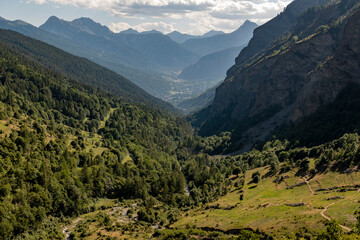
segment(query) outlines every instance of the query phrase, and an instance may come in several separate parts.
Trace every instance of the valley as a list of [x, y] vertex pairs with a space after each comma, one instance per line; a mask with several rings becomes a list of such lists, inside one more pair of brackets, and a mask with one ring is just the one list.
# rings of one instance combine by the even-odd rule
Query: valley
[[[135, 22], [147, 17], [141, 4], [126, 6], [127, 14], [121, 16], [130, 22], [104, 25], [88, 17], [66, 20], [53, 16], [37, 27], [21, 20], [0, 19], [0, 240], [66, 239], [73, 240], [157, 239], [162, 240], [180, 239], [289, 240], [345, 240], [360, 239], [360, 6], [360, 0], [293, 0], [274, 17], [260, 25], [243, 18], [253, 19], [250, 15], [242, 16], [238, 29], [225, 32], [215, 25], [198, 35], [176, 31], [175, 24], [148, 22], [142, 25]], [[234, 29], [234, 14], [243, 3], [228, 3], [230, 15], [217, 12], [212, 14]], [[184, 17], [195, 11], [204, 14], [214, 6], [199, 4], [194, 11], [176, 3], [176, 15]], [[110, 13], [94, 4], [90, 10], [82, 5], [66, 5], [70, 9], [99, 13], [98, 17]], [[53, 2], [20, 2], [19, 6], [51, 7]], [[139, 8], [143, 18], [130, 18], [131, 8]], [[163, 6], [151, 5], [151, 9], [166, 10], [175, 3]], [[147, 28], [152, 25], [168, 29], [165, 33]], [[277, 7], [286, 5], [273, 0], [266, 3]], [[54, 9], [62, 10], [64, 6], [58, 1]], [[224, 7], [227, 0], [211, 4]], [[107, 19], [119, 17], [114, 10]]]

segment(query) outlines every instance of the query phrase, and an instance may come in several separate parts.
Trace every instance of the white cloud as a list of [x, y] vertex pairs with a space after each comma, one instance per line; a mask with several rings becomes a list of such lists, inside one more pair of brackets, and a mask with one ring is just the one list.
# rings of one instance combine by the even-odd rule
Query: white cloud
[[124, 22], [121, 22], [117, 23], [111, 23], [109, 26], [110, 30], [117, 33], [128, 29], [133, 27], [128, 24], [129, 23]]
[[[239, 27], [241, 23], [247, 19], [251, 19], [260, 24], [275, 16], [287, 6], [292, 0], [27, 0], [38, 4], [51, 3], [62, 5], [71, 5], [82, 8], [86, 8], [100, 10], [122, 18], [144, 18], [144, 23], [132, 26], [135, 29], [144, 29], [148, 30], [152, 27], [165, 32], [169, 31], [174, 25], [168, 24], [169, 20], [179, 21], [187, 19], [189, 23], [188, 26], [182, 26], [185, 32], [194, 32], [192, 27], [199, 26], [198, 33], [203, 33], [211, 29], [230, 31], [230, 27]], [[108, 26], [114, 30], [126, 28], [123, 22]]]

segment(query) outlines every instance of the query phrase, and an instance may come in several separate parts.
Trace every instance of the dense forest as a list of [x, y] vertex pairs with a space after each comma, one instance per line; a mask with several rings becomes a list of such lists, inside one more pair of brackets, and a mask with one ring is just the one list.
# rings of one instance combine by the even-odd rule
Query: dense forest
[[[201, 202], [208, 202], [225, 192], [225, 177], [231, 172], [231, 166], [219, 168], [216, 164], [210, 164], [207, 156], [201, 153], [204, 144], [192, 137], [192, 129], [184, 119], [147, 106], [127, 102], [102, 91], [90, 87], [45, 67], [14, 49], [8, 48], [6, 44], [1, 44], [0, 62], [1, 96], [1, 201], [0, 205], [1, 211], [0, 235], [5, 239], [14, 236], [27, 236], [37, 233], [45, 238], [60, 238], [61, 231], [43, 231], [54, 225], [62, 217], [73, 216], [90, 211], [91, 204], [95, 198], [113, 198], [124, 199], [139, 198], [150, 201], [154, 198], [172, 206], [187, 206]], [[185, 195], [186, 181], [189, 183], [190, 198]]]
[[[353, 173], [357, 173], [360, 166], [359, 107], [359, 85], [349, 82], [331, 103], [325, 104], [296, 124], [291, 122], [274, 129], [267, 141], [257, 141], [250, 152], [224, 155], [234, 151], [236, 138], [249, 126], [272, 114], [270, 110], [239, 122], [224, 129], [218, 128], [218, 135], [199, 136], [184, 116], [180, 116], [170, 105], [152, 97], [122, 77], [89, 61], [75, 57], [43, 43], [11, 31], [0, 30], [0, 239], [82, 239], [96, 234], [96, 239], [120, 239], [103, 233], [132, 233], [129, 238], [184, 239], [275, 239], [279, 236], [245, 225], [240, 229], [201, 226], [197, 227], [195, 222], [188, 223], [181, 229], [175, 224], [182, 219], [194, 217], [197, 212], [208, 217], [209, 212], [219, 210], [230, 211], [241, 206], [245, 198], [251, 198], [250, 189], [258, 189], [267, 181], [276, 186], [291, 174], [302, 180], [302, 186], [307, 185], [313, 197], [326, 201], [323, 196], [312, 190], [309, 181], [315, 181], [318, 176], [332, 175], [353, 178]], [[330, 218], [317, 223], [322, 229], [310, 230], [304, 227], [286, 235], [285, 239], [360, 239], [360, 210], [358, 197], [350, 209], [351, 225], [345, 226]], [[298, 25], [292, 27], [293, 33], [305, 38], [309, 35], [333, 34], [339, 38], [343, 24], [334, 24], [330, 26], [315, 27], [307, 33], [299, 32]], [[284, 38], [277, 40], [269, 51], [280, 51], [288, 52], [291, 47], [301, 43], [289, 33]], [[333, 194], [353, 191], [356, 197], [360, 185], [329, 187], [318, 191]], [[125, 211], [126, 221], [124, 225], [112, 217], [116, 209]], [[321, 11], [325, 8], [312, 8], [298, 18], [298, 22]], [[349, 6], [343, 1], [336, 8], [359, 7], [353, 0]], [[237, 196], [222, 206], [214, 202]], [[324, 214], [328, 207], [318, 206], [316, 210]], [[71, 235], [66, 231], [67, 225], [73, 225]], [[254, 211], [267, 206], [250, 206]], [[92, 224], [96, 224], [102, 230], [97, 232]], [[277, 197], [277, 192], [270, 192], [271, 197]], [[79, 215], [88, 217], [80, 222]], [[298, 187], [295, 183], [285, 188]], [[212, 121], [223, 121], [221, 117]], [[279, 50], [285, 44], [290, 46]], [[340, 199], [344, 196], [331, 196]], [[230, 117], [229, 113], [222, 118]]]
[[[346, 136], [332, 143], [310, 149], [298, 149], [292, 150], [289, 142], [272, 141], [265, 145], [262, 151], [254, 151], [240, 156], [215, 159], [206, 154], [216, 152], [220, 146], [225, 146], [230, 134], [225, 134], [220, 137], [199, 138], [192, 136], [192, 129], [183, 119], [146, 106], [126, 102], [104, 92], [89, 87], [46, 68], [14, 50], [2, 46], [0, 55], [1, 103], [1, 136], [0, 147], [1, 179], [0, 228], [2, 239], [8, 239], [14, 237], [29, 239], [53, 239], [62, 238], [63, 234], [59, 225], [64, 218], [73, 217], [94, 210], [94, 202], [97, 198], [126, 199], [143, 199], [144, 209], [140, 219], [146, 222], [161, 222], [165, 224], [176, 220], [173, 211], [210, 202], [227, 193], [233, 183], [229, 178], [232, 174], [239, 174], [253, 168], [268, 165], [275, 171], [286, 171], [298, 165], [302, 171], [307, 171], [308, 157], [319, 159], [316, 171], [324, 171], [335, 161], [332, 170], [339, 171], [359, 164], [359, 137], [355, 135]], [[170, 207], [165, 216], [151, 209], [155, 202], [160, 202]]]

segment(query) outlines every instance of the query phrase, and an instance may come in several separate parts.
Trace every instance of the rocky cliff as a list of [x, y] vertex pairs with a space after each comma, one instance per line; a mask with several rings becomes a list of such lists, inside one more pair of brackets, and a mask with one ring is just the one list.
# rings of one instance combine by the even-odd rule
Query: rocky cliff
[[[195, 124], [200, 127], [200, 134], [209, 135], [223, 131], [233, 131], [234, 141], [242, 142], [236, 147], [245, 146], [249, 147], [257, 140], [262, 140], [276, 127], [290, 121], [296, 123], [325, 104], [333, 101], [341, 90], [350, 82], [359, 82], [359, 57], [358, 52], [360, 43], [358, 34], [359, 8], [359, 1], [333, 1], [319, 8], [312, 8], [301, 14], [291, 28], [271, 44], [254, 54], [251, 60], [244, 58], [245, 54], [250, 54], [250, 49], [256, 49], [250, 42], [248, 50], [243, 50], [237, 59], [237, 64], [228, 72], [228, 76], [224, 83], [217, 88], [216, 95], [214, 102], [210, 107], [195, 115]], [[293, 4], [308, 3], [308, 1], [297, 0]], [[283, 14], [288, 15], [291, 4]]]

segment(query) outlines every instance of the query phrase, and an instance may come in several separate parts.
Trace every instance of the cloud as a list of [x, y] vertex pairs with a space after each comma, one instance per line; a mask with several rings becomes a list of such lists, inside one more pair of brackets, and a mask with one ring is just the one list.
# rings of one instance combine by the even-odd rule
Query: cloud
[[[147, 23], [131, 26], [135, 29], [147, 29], [153, 27], [158, 27], [158, 30], [168, 31], [173, 25], [166, 24], [171, 20], [176, 20], [184, 22], [187, 19], [189, 23], [187, 26], [182, 26], [186, 32], [191, 32], [195, 30], [189, 27], [196, 25], [204, 29], [200, 31], [213, 30], [209, 27], [217, 26], [217, 30], [226, 30], [227, 27], [232, 26], [239, 27], [241, 23], [247, 19], [251, 19], [260, 24], [275, 16], [289, 4], [293, 0], [100, 0], [27, 0], [38, 4], [51, 3], [62, 5], [71, 5], [82, 8], [94, 9], [107, 12], [122, 19], [129, 18], [144, 18]], [[112, 24], [112, 29], [121, 29], [126, 26], [122, 23], [118, 23], [118, 26]]]

